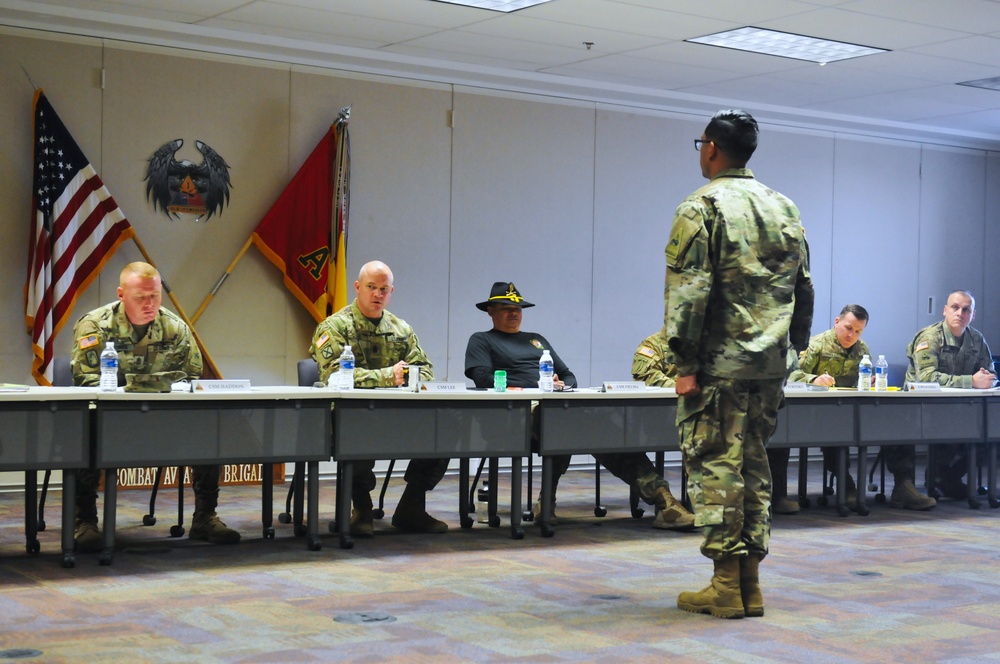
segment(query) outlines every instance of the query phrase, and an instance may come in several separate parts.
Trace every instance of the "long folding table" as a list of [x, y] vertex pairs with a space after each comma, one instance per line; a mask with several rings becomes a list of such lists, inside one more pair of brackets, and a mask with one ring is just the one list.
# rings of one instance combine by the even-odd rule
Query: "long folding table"
[[[858, 447], [858, 475], [865, 477], [868, 445], [894, 445], [963, 443], [967, 445], [969, 478], [974, 477], [977, 444], [988, 444], [988, 499], [991, 507], [998, 507], [996, 480], [996, 444], [1000, 439], [1000, 395], [995, 391], [944, 389], [937, 391], [901, 392], [859, 392], [850, 390], [808, 391], [787, 390], [785, 406], [779, 413], [777, 428], [768, 446], [793, 448], [838, 446], [837, 486], [844, 486], [849, 447]], [[676, 393], [670, 388], [650, 388], [643, 391], [604, 392], [594, 389], [535, 394], [540, 400], [540, 453], [543, 459], [541, 533], [545, 536], [552, 536], [551, 517], [552, 455], [589, 453], [679, 451], [676, 423]], [[969, 482], [968, 504], [975, 509], [980, 504], [973, 481]], [[859, 513], [866, 514], [864, 481], [858, 481]], [[837, 491], [837, 510], [843, 516], [849, 514], [843, 491]], [[800, 495], [804, 495], [804, 467], [800, 469]]]
[[527, 391], [498, 392], [460, 389], [453, 391], [414, 392], [392, 389], [361, 390], [357, 389], [334, 394], [334, 458], [338, 463], [336, 522], [341, 548], [351, 548], [350, 520], [353, 465], [355, 461], [425, 458], [459, 458], [461, 464], [460, 479], [460, 515], [462, 528], [472, 527], [468, 504], [470, 458], [510, 457], [512, 462], [511, 511], [511, 536], [516, 539], [524, 537], [521, 525], [521, 458], [531, 453], [531, 400], [538, 397]]
[[89, 412], [95, 391], [78, 388], [30, 387], [23, 391], [0, 391], [0, 471], [25, 471], [25, 532], [27, 553], [39, 552], [37, 501], [37, 470], [61, 470], [63, 474], [63, 500], [61, 541], [64, 567], [74, 567], [74, 544], [76, 470], [89, 466]]
[[330, 459], [331, 391], [304, 387], [253, 387], [250, 392], [193, 393], [189, 392], [151, 393], [98, 392], [96, 396], [95, 427], [93, 466], [105, 470], [104, 521], [103, 547], [99, 561], [103, 566], [111, 563], [115, 537], [117, 482], [117, 469], [122, 467], [264, 463], [262, 513], [264, 538], [273, 538], [272, 516], [273, 482], [271, 467], [274, 463], [302, 461], [308, 466], [307, 491], [308, 496], [307, 539], [309, 550], [321, 549], [318, 533], [318, 462]]

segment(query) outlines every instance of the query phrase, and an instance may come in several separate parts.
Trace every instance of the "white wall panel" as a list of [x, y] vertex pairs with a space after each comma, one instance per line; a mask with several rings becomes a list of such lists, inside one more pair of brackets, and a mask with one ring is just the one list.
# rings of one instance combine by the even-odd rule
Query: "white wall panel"
[[[834, 159], [834, 222], [832, 242], [832, 310], [837, 312], [848, 303], [859, 303], [867, 309], [871, 317], [863, 337], [875, 355], [884, 354], [889, 364], [906, 364], [905, 348], [918, 328], [917, 314], [920, 196], [920, 148], [912, 144], [889, 141], [868, 141], [837, 137]], [[822, 330], [817, 321], [814, 330]]]

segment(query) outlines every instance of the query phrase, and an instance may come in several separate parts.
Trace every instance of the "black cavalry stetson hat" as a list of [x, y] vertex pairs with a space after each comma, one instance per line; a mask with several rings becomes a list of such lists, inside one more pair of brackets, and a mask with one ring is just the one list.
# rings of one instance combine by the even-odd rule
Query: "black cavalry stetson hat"
[[476, 304], [477, 308], [483, 311], [487, 311], [487, 307], [491, 304], [502, 304], [515, 305], [524, 308], [536, 306], [532, 303], [525, 301], [512, 282], [495, 282], [492, 287], [488, 300]]

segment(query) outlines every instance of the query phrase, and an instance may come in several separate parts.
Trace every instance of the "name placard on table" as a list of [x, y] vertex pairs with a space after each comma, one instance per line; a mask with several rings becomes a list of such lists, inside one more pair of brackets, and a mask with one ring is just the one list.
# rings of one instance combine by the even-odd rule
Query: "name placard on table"
[[801, 382], [790, 382], [785, 385], [784, 390], [786, 392], [822, 391], [829, 391], [829, 387], [827, 386]]
[[603, 392], [639, 392], [646, 391], [647, 387], [645, 383], [641, 381], [605, 381], [603, 384]]
[[246, 379], [195, 379], [191, 381], [191, 391], [195, 393], [236, 393], [251, 392], [251, 387], [250, 380]]
[[941, 392], [941, 384], [934, 382], [907, 382], [905, 385], [906, 391]]
[[463, 392], [467, 390], [465, 383], [453, 382], [445, 382], [432, 381], [428, 382], [419, 382], [419, 392]]

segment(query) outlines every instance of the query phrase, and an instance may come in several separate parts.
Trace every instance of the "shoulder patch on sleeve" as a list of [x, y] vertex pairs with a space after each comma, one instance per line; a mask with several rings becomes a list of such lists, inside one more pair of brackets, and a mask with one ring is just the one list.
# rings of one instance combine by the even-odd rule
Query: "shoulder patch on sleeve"
[[99, 341], [97, 335], [92, 334], [79, 338], [77, 341], [79, 348], [82, 350], [98, 345]]
[[654, 351], [650, 348], [645, 346], [641, 346], [637, 351], [637, 353], [648, 357], [653, 358], [655, 355]]
[[704, 227], [697, 215], [691, 210], [687, 210], [676, 215], [674, 219], [671, 234], [665, 251], [667, 264], [671, 266], [675, 265], [683, 258], [695, 237], [702, 231]]
[[927, 341], [923, 341], [914, 348], [914, 352], [918, 352], [929, 349], [929, 345]]
[[316, 340], [315, 345], [318, 348], [322, 348], [330, 339], [330, 334], [327, 332], [325, 332]]

